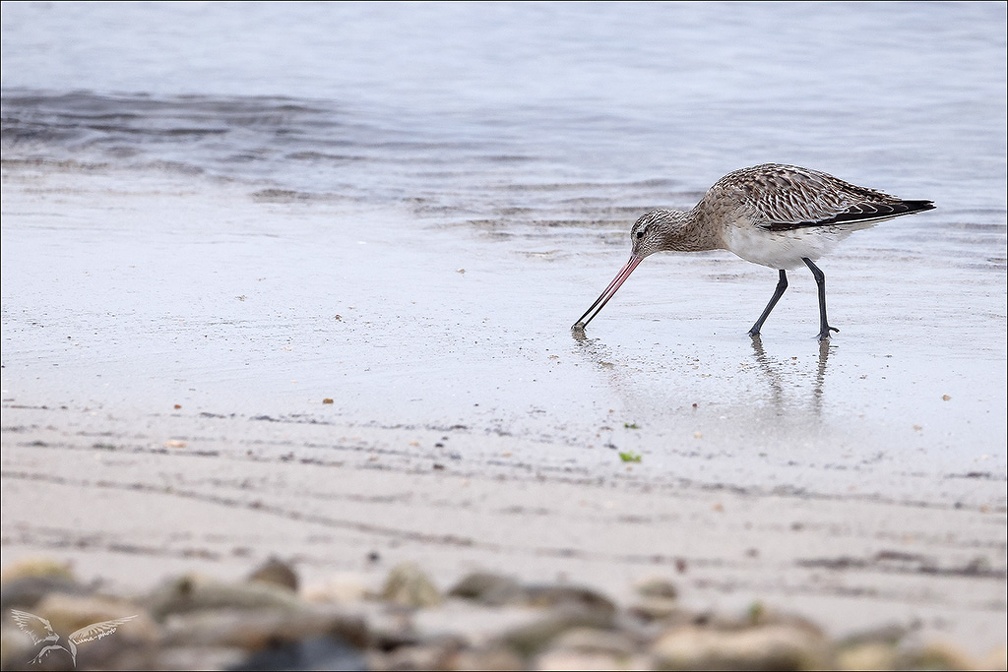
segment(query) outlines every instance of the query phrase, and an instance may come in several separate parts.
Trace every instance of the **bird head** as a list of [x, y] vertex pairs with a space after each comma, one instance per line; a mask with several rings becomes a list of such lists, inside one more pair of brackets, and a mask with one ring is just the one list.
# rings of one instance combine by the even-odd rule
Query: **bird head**
[[653, 210], [641, 216], [634, 224], [631, 229], [632, 254], [643, 259], [648, 256], [663, 249], [668, 249], [664, 242], [678, 227], [679, 213], [667, 210]]

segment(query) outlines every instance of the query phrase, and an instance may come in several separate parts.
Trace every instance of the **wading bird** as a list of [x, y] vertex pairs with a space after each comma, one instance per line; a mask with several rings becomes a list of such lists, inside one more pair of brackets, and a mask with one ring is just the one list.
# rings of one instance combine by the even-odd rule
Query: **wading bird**
[[828, 325], [825, 294], [825, 276], [814, 262], [853, 232], [894, 217], [934, 209], [933, 202], [926, 200], [905, 200], [871, 189], [854, 185], [822, 172], [790, 165], [768, 163], [731, 172], [716, 182], [691, 211], [659, 209], [649, 212], [638, 219], [631, 229], [632, 254], [629, 260], [601, 295], [571, 328], [575, 336], [583, 336], [585, 326], [596, 316], [643, 259], [654, 253], [666, 251], [687, 252], [726, 249], [747, 261], [779, 270], [779, 279], [774, 294], [749, 333], [753, 338], [758, 337], [764, 323], [788, 286], [786, 271], [804, 264], [810, 269], [818, 287], [820, 322], [819, 341], [829, 340], [831, 331], [840, 331]]

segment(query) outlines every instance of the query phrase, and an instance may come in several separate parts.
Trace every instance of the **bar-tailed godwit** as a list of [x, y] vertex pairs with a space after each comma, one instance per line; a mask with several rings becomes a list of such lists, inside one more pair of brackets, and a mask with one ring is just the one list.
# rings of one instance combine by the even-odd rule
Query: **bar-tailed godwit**
[[810, 269], [817, 284], [820, 314], [819, 341], [827, 340], [834, 329], [827, 322], [824, 273], [813, 263], [854, 231], [870, 227], [880, 221], [935, 208], [932, 201], [924, 200], [905, 200], [871, 189], [854, 185], [822, 172], [795, 166], [769, 163], [730, 172], [716, 182], [692, 210], [684, 211], [662, 209], [650, 211], [638, 219], [631, 229], [632, 255], [611, 283], [572, 328], [575, 335], [583, 335], [584, 328], [602, 309], [642, 260], [653, 253], [665, 251], [687, 252], [726, 249], [747, 261], [779, 270], [779, 279], [774, 294], [749, 333], [754, 338], [759, 336], [762, 326], [788, 286], [786, 271], [804, 264]]

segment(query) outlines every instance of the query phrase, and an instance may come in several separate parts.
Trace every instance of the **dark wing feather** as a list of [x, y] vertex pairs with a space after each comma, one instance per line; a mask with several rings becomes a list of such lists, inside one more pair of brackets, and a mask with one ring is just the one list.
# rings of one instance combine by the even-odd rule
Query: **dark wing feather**
[[890, 203], [863, 203], [855, 205], [843, 212], [817, 221], [785, 222], [772, 222], [764, 226], [772, 231], [789, 230], [801, 228], [860, 222], [880, 221], [902, 215], [934, 209], [934, 202], [922, 200], [906, 201], [896, 200]]

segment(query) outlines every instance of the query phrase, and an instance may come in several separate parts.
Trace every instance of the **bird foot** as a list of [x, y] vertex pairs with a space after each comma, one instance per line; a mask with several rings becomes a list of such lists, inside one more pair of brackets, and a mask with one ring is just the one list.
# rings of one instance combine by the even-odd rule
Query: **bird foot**
[[818, 335], [818, 341], [822, 342], [830, 340], [831, 336], [830, 333], [831, 331], [839, 333], [840, 330], [837, 328], [831, 327], [827, 325]]

